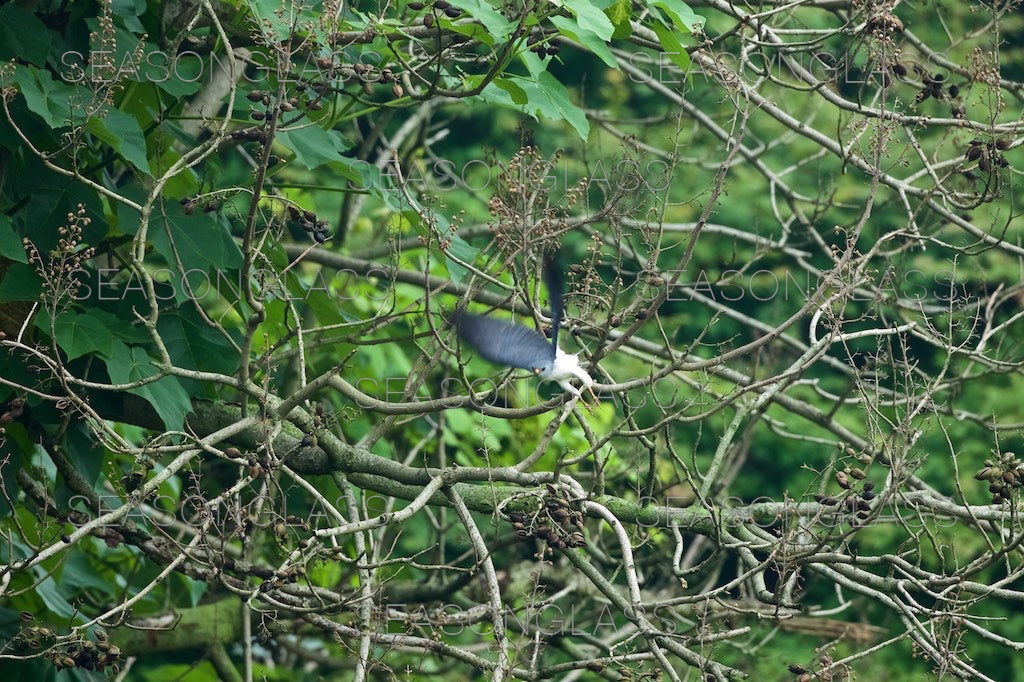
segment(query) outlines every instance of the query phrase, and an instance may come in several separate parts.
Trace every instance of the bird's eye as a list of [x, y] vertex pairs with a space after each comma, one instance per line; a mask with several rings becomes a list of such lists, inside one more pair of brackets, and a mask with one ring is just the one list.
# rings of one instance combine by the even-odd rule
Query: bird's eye
[[538, 375], [542, 372], [542, 368], [536, 367], [534, 367], [532, 371], [536, 374], [534, 375]]

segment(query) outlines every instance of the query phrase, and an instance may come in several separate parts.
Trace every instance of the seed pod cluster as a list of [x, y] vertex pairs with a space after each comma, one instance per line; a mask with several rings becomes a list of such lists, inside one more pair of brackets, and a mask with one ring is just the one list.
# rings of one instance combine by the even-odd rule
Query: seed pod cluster
[[21, 416], [26, 402], [25, 398], [19, 397], [12, 400], [4, 407], [0, 409], [0, 427], [7, 425]]
[[527, 44], [531, 51], [535, 53], [542, 59], [548, 56], [555, 56], [559, 54], [560, 50], [559, 44], [553, 39], [546, 43], [542, 42], [544, 39], [544, 34], [541, 32], [536, 32], [531, 34], [527, 40]]
[[417, 12], [424, 10], [428, 5], [430, 6], [429, 13], [424, 17], [423, 22], [425, 26], [429, 28], [434, 25], [437, 18], [441, 13], [451, 19], [457, 19], [462, 15], [462, 11], [446, 0], [435, 0], [429, 3], [425, 3], [418, 0], [415, 0], [407, 4], [408, 9]]
[[[835, 479], [838, 485], [849, 492], [840, 500], [835, 497], [819, 495], [813, 496], [819, 504], [831, 506], [842, 503], [846, 511], [856, 515], [855, 525], [864, 522], [871, 517], [872, 502], [877, 496], [873, 491], [875, 487], [875, 483], [866, 479], [866, 472], [859, 468], [848, 468], [844, 470], [835, 472]], [[858, 481], [863, 481], [859, 486], [859, 491], [856, 486]]]
[[1024, 464], [1011, 452], [1003, 452], [995, 462], [991, 459], [985, 460], [985, 465], [974, 474], [976, 480], [989, 482], [988, 492], [992, 495], [992, 504], [1000, 504], [1010, 499], [1014, 489], [1019, 489], [1024, 486]]
[[556, 549], [564, 549], [568, 547], [579, 547], [585, 545], [585, 537], [583, 533], [583, 514], [578, 510], [573, 508], [565, 498], [555, 495], [548, 495], [543, 506], [529, 516], [518, 513], [509, 513], [508, 517], [518, 536], [524, 540], [533, 537], [546, 541], [549, 546]]
[[988, 173], [995, 167], [1004, 168], [1008, 166], [1008, 162], [1002, 152], [1010, 146], [1010, 140], [1003, 138], [986, 141], [976, 137], [970, 143], [965, 155], [967, 162], [977, 162], [979, 170]]
[[905, 27], [901, 19], [897, 16], [888, 11], [883, 10], [869, 18], [866, 24], [866, 29], [870, 32], [876, 32], [882, 35], [890, 35], [894, 33], [902, 33]]
[[101, 637], [97, 635], [97, 642], [85, 639], [70, 644], [61, 650], [55, 649], [50, 651], [47, 655], [53, 666], [59, 669], [74, 668], [80, 668], [86, 670], [93, 670], [101, 672], [109, 666], [118, 664], [121, 654], [120, 648], [115, 645], [110, 644], [105, 635]]
[[322, 244], [327, 240], [328, 235], [327, 231], [328, 221], [319, 219], [316, 213], [308, 210], [302, 211], [293, 206], [288, 206], [289, 219], [298, 223], [304, 231], [309, 232], [317, 243]]
[[187, 215], [191, 215], [198, 207], [205, 213], [210, 213], [220, 210], [223, 206], [223, 201], [219, 199], [213, 199], [205, 201], [195, 198], [183, 198], [180, 202], [183, 212]]

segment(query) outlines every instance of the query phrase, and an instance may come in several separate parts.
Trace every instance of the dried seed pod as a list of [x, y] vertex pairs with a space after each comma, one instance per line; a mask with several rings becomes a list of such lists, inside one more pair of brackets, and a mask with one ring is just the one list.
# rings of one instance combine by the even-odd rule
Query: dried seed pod
[[252, 111], [250, 114], [251, 118], [258, 121], [263, 121], [266, 117], [266, 113], [259, 111]]
[[979, 169], [983, 171], [987, 172], [991, 170], [991, 162], [987, 154], [985, 154], [979, 159], [978, 164]]
[[453, 19], [458, 18], [461, 14], [461, 10], [455, 7], [449, 7], [444, 10], [444, 12], [448, 17]]
[[845, 489], [850, 489], [851, 485], [848, 477], [846, 473], [842, 471], [838, 471], [835, 475], [835, 479], [839, 486]]
[[423, 17], [423, 25], [428, 28], [432, 27], [435, 23], [435, 19], [432, 14], [428, 14]]
[[435, 0], [433, 4], [436, 9], [443, 11], [447, 9], [452, 5], [446, 0]]
[[982, 154], [982, 150], [981, 147], [971, 145], [968, 149], [966, 155], [967, 161], [974, 161], [980, 158]]
[[894, 74], [901, 78], [905, 77], [907, 74], [907, 69], [903, 64], [899, 62], [894, 62], [891, 67]]
[[871, 481], [866, 481], [863, 485], [863, 489], [865, 492], [869, 492], [874, 489], [875, 485], [875, 483]]
[[954, 84], [950, 84], [947, 90], [951, 98], [955, 98], [959, 96], [959, 90], [958, 86]]
[[789, 664], [788, 669], [792, 674], [796, 675], [800, 675], [806, 673], [807, 671], [805, 668], [797, 664]]
[[870, 491], [867, 491], [862, 494], [862, 499], [866, 500], [867, 501], [873, 500], [876, 496], [876, 494]]
[[397, 98], [404, 96], [404, 90], [400, 83], [394, 83], [392, 86], [392, 91], [393, 95]]
[[852, 468], [849, 473], [852, 477], [858, 480], [863, 480], [866, 476], [865, 472], [861, 469], [857, 468]]
[[424, 3], [417, 0], [408, 3], [407, 7], [412, 10], [417, 11], [421, 11], [424, 7]]
[[261, 101], [265, 94], [263, 91], [258, 90], [254, 90], [247, 93], [246, 98], [251, 102], [256, 102]]
[[998, 138], [994, 144], [996, 149], [1001, 150], [1005, 150], [1010, 147], [1011, 141], [1007, 138]]

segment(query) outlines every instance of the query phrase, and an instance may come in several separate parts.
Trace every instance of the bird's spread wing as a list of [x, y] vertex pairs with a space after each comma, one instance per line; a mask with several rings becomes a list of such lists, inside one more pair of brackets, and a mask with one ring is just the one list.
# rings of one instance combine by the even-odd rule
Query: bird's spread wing
[[454, 319], [459, 336], [474, 348], [483, 357], [493, 363], [533, 370], [553, 361], [555, 354], [555, 349], [541, 333], [524, 326], [483, 316], [467, 313], [461, 309], [455, 312]]
[[543, 280], [548, 290], [552, 319], [551, 347], [557, 349], [558, 335], [563, 313], [563, 297], [564, 285], [563, 276], [553, 258], [549, 257], [544, 261], [542, 273]]

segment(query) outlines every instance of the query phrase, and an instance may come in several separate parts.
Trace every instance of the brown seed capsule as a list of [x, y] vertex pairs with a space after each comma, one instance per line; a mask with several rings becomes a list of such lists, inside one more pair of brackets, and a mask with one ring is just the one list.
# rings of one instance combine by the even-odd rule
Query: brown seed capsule
[[957, 85], [953, 84], [948, 86], [948, 92], [950, 96], [954, 98], [958, 97], [959, 93], [959, 89]]
[[891, 67], [894, 74], [901, 78], [905, 77], [907, 74], [907, 69], [903, 64], [899, 62], [895, 62]]
[[1008, 162], [1005, 156], [1001, 155], [997, 155], [995, 159], [996, 165], [1002, 168], [1008, 167]]
[[788, 666], [788, 669], [792, 674], [799, 675], [803, 674], [807, 672], [807, 670], [801, 666], [796, 664], [792, 664]]
[[978, 164], [979, 169], [985, 172], [991, 171], [991, 163], [987, 155], [984, 155], [979, 159]]
[[850, 489], [850, 484], [849, 479], [846, 473], [842, 471], [838, 471], [835, 475], [835, 479], [839, 486], [845, 489]]
[[224, 450], [225, 456], [232, 459], [238, 459], [242, 457], [241, 452], [237, 448], [233, 447], [229, 447]]
[[863, 489], [865, 492], [869, 492], [874, 489], [875, 485], [874, 482], [870, 481], [866, 481], [863, 485]]
[[322, 109], [323, 107], [322, 103], [318, 99], [309, 103], [307, 108], [310, 110], [317, 111]]
[[446, 0], [437, 0], [432, 4], [439, 10], [445, 10], [447, 9], [452, 5]]
[[428, 28], [432, 27], [435, 23], [435, 19], [432, 14], [428, 14], [423, 17], [423, 25]]
[[863, 480], [866, 476], [865, 472], [858, 468], [852, 468], [849, 473], [852, 477], [858, 480]]
[[252, 119], [259, 121], [263, 121], [266, 117], [266, 113], [259, 111], [252, 111], [250, 115]]
[[392, 91], [393, 95], [397, 98], [404, 96], [404, 90], [402, 86], [398, 83], [394, 83], [392, 87]]
[[261, 101], [264, 96], [264, 91], [254, 90], [247, 93], [246, 97], [249, 101], [254, 102]]
[[967, 161], [974, 161], [980, 158], [982, 154], [982, 148], [977, 146], [970, 146], [966, 154]]
[[455, 7], [447, 7], [444, 11], [447, 16], [452, 19], [457, 18], [461, 15], [461, 10]]
[[870, 491], [867, 491], [862, 494], [862, 499], [869, 501], [875, 498], [876, 494]]
[[407, 6], [410, 10], [419, 11], [424, 8], [424, 3], [417, 1], [409, 2]]
[[1009, 147], [1011, 143], [1010, 139], [1006, 138], [1000, 138], [995, 141], [995, 148], [1001, 150], [1005, 150]]

